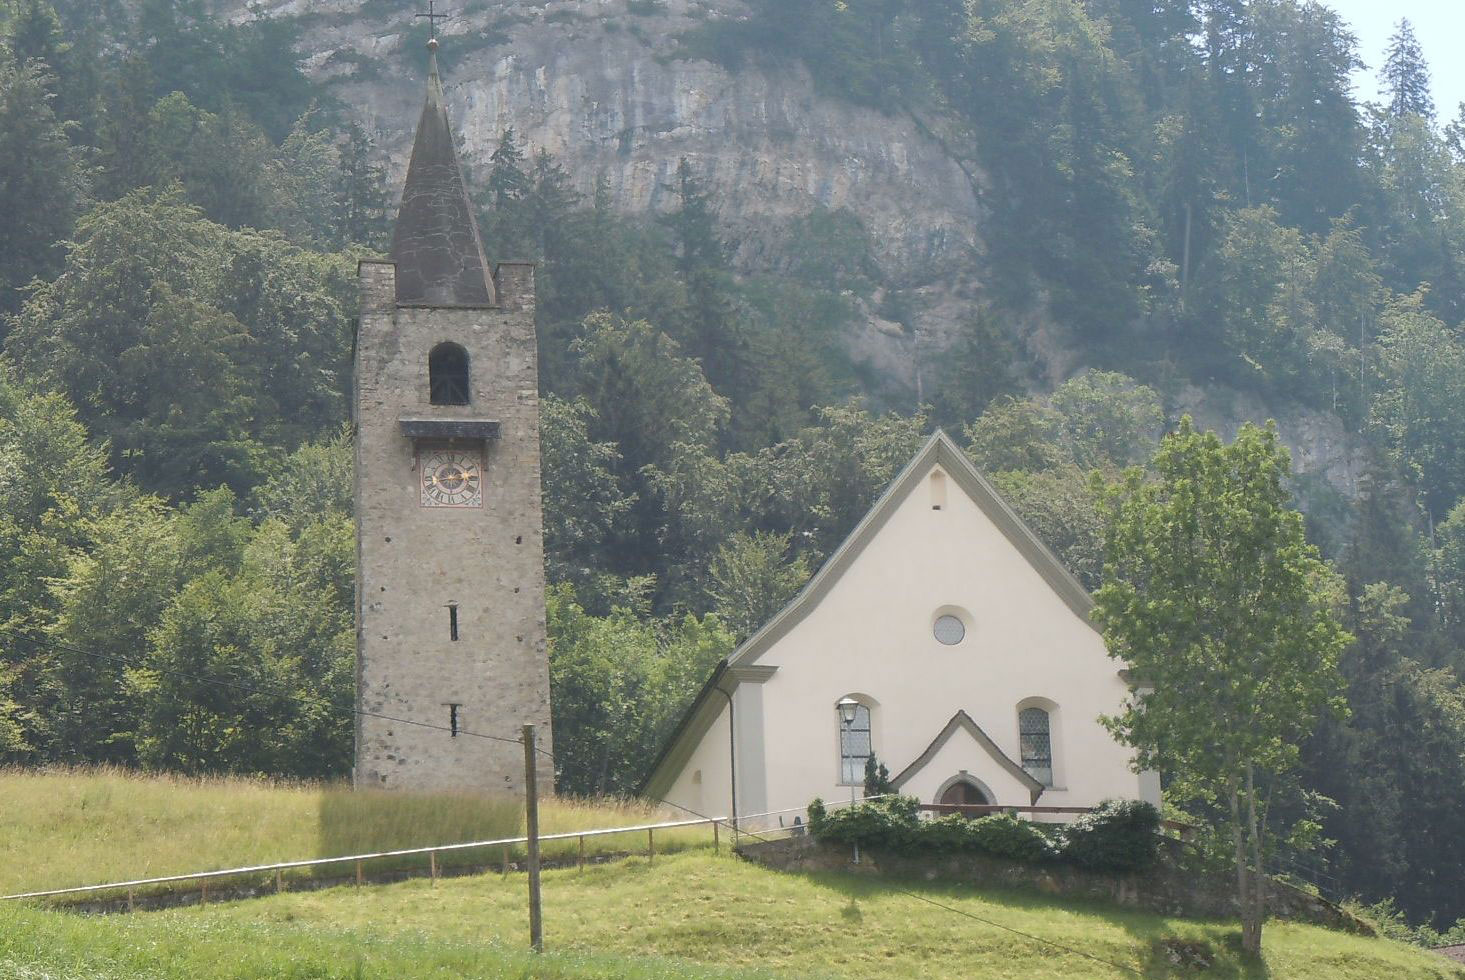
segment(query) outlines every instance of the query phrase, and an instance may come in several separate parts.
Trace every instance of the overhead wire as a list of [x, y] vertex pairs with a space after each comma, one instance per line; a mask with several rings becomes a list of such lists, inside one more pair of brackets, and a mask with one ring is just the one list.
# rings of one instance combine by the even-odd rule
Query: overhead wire
[[[190, 679], [199, 683], [298, 702], [309, 702], [351, 712], [355, 715], [452, 733], [449, 727], [358, 709], [343, 708], [320, 696], [257, 687], [151, 664], [139, 664], [122, 657], [84, 649], [52, 640], [40, 640], [11, 632], [11, 636], [19, 642], [46, 649], [63, 650], [81, 656]], [[897, 885], [890, 889], [896, 893], [941, 910], [964, 917], [1010, 934], [1141, 977], [1145, 974], [1131, 966], [1019, 929], [944, 903]], [[460, 729], [456, 734], [523, 746], [523, 738], [511, 738]], [[652, 802], [672, 807], [699, 818], [715, 822], [719, 819], [665, 799], [649, 797]], [[738, 834], [747, 835], [767, 844], [773, 842], [768, 836], [737, 827], [734, 822], [733, 828]], [[553, 760], [553, 754], [537, 747], [536, 751]]]
[[[19, 643], [30, 645], [33, 649], [60, 650], [92, 659], [116, 663], [129, 668], [185, 678], [203, 684], [300, 703], [309, 703], [347, 712], [355, 716], [365, 717], [447, 733], [451, 735], [472, 737], [523, 746], [523, 737], [507, 737], [394, 716], [358, 708], [343, 707], [320, 695], [267, 688], [211, 677], [188, 671], [149, 663], [139, 663], [124, 657], [85, 649], [50, 639], [40, 639], [8, 630], [8, 635]], [[552, 760], [554, 754], [535, 745], [536, 752]]]

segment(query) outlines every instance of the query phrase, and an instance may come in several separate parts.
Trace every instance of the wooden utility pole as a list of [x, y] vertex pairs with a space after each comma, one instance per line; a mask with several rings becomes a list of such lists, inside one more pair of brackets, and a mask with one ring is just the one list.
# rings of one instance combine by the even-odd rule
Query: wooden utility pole
[[523, 739], [525, 754], [526, 833], [526, 849], [529, 890], [529, 913], [531, 946], [534, 952], [539, 953], [543, 951], [541, 895], [536, 759], [535, 725], [523, 725]]

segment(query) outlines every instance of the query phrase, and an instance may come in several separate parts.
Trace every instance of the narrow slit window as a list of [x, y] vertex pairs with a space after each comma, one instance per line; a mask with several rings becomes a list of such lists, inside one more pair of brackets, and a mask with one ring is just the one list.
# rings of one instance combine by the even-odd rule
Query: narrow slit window
[[459, 733], [459, 710], [462, 704], [456, 703], [449, 703], [449, 724], [450, 736], [456, 738]]
[[946, 503], [947, 492], [946, 487], [946, 475], [938, 469], [930, 473], [929, 484], [931, 508], [938, 511], [942, 510]]
[[458, 344], [446, 342], [434, 347], [429, 355], [430, 403], [434, 405], [469, 405], [469, 359], [466, 350]]
[[455, 642], [459, 640], [458, 616], [458, 607], [456, 603], [449, 603], [447, 607], [449, 615], [449, 624], [450, 640]]

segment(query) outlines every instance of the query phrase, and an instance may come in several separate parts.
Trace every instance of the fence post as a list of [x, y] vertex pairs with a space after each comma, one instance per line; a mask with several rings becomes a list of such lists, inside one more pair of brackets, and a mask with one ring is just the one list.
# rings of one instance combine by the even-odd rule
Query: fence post
[[582, 872], [585, 864], [585, 838], [582, 833], [578, 839], [578, 868]]
[[127, 908], [129, 912], [135, 911], [134, 898], [134, 893], [133, 889], [128, 889], [127, 894]]
[[714, 850], [715, 854], [720, 853], [719, 821], [713, 820], [712, 825], [714, 840]]
[[282, 869], [276, 869], [275, 874], [275, 888], [277, 894], [281, 893], [283, 889]]
[[655, 850], [654, 845], [654, 829], [648, 827], [648, 864], [654, 863]]
[[437, 855], [436, 851], [429, 851], [430, 865], [430, 877], [433, 884], [435, 886], [438, 876]]
[[208, 883], [206, 878], [201, 883], [201, 898], [200, 905], [201, 907], [206, 906], [208, 894]]
[[540, 889], [540, 868], [537, 781], [537, 766], [535, 738], [535, 726], [531, 724], [523, 726], [523, 736], [525, 759], [526, 853], [529, 884], [529, 907], [531, 947], [535, 953], [543, 953], [542, 912]]
[[510, 860], [510, 847], [506, 844], [503, 848], [502, 865], [502, 877], [506, 878], [509, 872]]
[[363, 885], [363, 863], [360, 859], [355, 862], [356, 887], [359, 887]]

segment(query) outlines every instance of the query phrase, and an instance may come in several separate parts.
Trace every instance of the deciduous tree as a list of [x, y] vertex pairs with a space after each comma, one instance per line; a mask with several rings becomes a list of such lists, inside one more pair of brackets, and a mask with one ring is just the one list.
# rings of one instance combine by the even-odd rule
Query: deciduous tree
[[1135, 470], [1112, 497], [1103, 586], [1096, 593], [1095, 619], [1102, 625], [1111, 655], [1126, 662], [1137, 678], [1135, 692], [1122, 713], [1106, 721], [1114, 733], [1136, 750], [1135, 765], [1172, 774], [1172, 798], [1215, 801], [1232, 842], [1244, 950], [1259, 955], [1266, 908], [1266, 860], [1277, 835], [1288, 833], [1271, 805], [1297, 783], [1298, 748], [1324, 713], [1342, 712], [1339, 655], [1350, 639], [1332, 611], [1339, 589], [1337, 578], [1305, 540], [1301, 515], [1289, 508], [1289, 461], [1273, 427], [1244, 426], [1230, 446], [1211, 433], [1197, 433], [1187, 417], [1160, 445], [1151, 481]]

